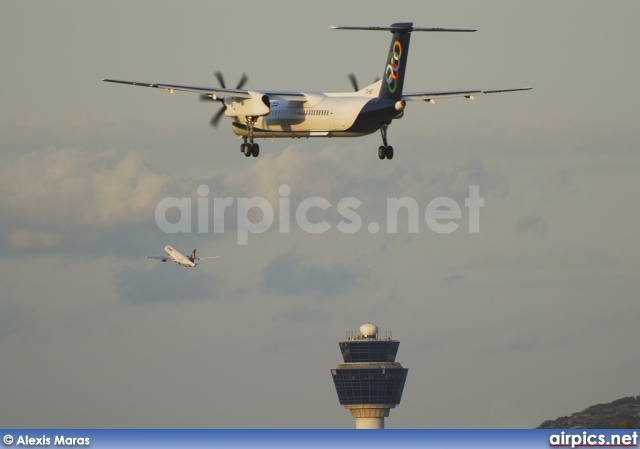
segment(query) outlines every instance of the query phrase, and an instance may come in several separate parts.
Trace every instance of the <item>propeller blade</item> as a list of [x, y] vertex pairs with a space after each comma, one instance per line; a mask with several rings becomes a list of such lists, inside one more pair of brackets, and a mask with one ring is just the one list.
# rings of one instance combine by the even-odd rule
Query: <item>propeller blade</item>
[[[220, 70], [213, 73], [222, 88], [226, 88], [226, 84], [224, 80], [224, 78]], [[244, 72], [241, 77], [236, 86], [236, 89], [241, 89], [248, 80], [248, 77]]]
[[356, 92], [359, 91], [358, 85], [356, 77], [353, 73], [351, 73], [347, 75], [353, 87]]
[[210, 122], [210, 126], [216, 129], [220, 120], [224, 114], [226, 107], [227, 106], [223, 106], [212, 118]]
[[236, 89], [241, 89], [248, 80], [248, 76], [244, 73], [243, 73], [241, 78], [238, 83], [236, 87]]
[[[219, 122], [223, 116], [227, 105], [223, 105], [223, 107], [214, 115], [210, 121], [210, 127], [217, 128]], [[224, 78], [221, 71], [217, 71], [213, 73], [222, 88], [225, 89], [226, 85]], [[237, 84], [236, 89], [241, 89], [248, 80], [248, 77], [244, 72]], [[199, 96], [201, 101], [222, 101], [222, 98], [218, 98], [215, 100], [208, 95], [203, 94]]]
[[215, 76], [219, 83], [222, 88], [226, 88], [225, 82], [222, 74], [220, 71], [216, 71], [215, 73], [214, 71], [214, 76]]

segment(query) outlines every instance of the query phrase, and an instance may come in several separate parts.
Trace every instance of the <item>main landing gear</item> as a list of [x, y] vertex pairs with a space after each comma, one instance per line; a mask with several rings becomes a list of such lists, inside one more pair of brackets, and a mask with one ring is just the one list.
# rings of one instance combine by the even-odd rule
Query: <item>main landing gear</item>
[[394, 152], [393, 147], [388, 145], [387, 138], [387, 132], [388, 124], [384, 124], [380, 129], [383, 141], [383, 145], [379, 147], [378, 152], [378, 156], [380, 160], [386, 159], [390, 160], [394, 157]]
[[240, 146], [240, 151], [247, 157], [254, 156], [252, 157], [257, 157], [259, 154], [259, 145], [256, 143], [247, 143], [245, 138], [245, 142]]
[[254, 130], [254, 126], [257, 120], [257, 117], [246, 117], [248, 134], [248, 139], [246, 136], [243, 142], [240, 147], [240, 151], [247, 157], [251, 156], [256, 157], [259, 155], [259, 145], [256, 143], [254, 143], [254, 135], [253, 137]]

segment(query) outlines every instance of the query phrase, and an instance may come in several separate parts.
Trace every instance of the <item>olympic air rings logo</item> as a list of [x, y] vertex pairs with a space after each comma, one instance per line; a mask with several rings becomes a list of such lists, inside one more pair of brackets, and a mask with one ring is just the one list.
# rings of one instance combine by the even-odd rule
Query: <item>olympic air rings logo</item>
[[389, 55], [388, 64], [385, 71], [386, 82], [388, 85], [388, 89], [390, 93], [394, 93], [397, 88], [397, 81], [399, 77], [400, 59], [402, 55], [402, 47], [399, 41], [395, 41], [392, 47], [392, 49]]

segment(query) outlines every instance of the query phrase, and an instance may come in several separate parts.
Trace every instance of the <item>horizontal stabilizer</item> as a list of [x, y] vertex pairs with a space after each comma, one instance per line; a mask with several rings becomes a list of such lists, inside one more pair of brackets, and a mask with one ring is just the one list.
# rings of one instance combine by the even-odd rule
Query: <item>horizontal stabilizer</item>
[[330, 29], [355, 30], [381, 31], [400, 32], [411, 32], [415, 31], [436, 32], [475, 32], [475, 29], [463, 29], [441, 28], [414, 27], [412, 22], [408, 22], [406, 23], [395, 23], [390, 26], [384, 27], [370, 26], [366, 27], [360, 26], [331, 26]]

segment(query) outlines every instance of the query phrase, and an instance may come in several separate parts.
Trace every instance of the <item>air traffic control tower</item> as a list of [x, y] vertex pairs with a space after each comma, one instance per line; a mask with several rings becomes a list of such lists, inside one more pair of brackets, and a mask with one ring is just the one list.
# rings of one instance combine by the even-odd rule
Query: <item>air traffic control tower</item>
[[356, 429], [384, 429], [384, 418], [389, 416], [390, 409], [395, 407], [400, 402], [408, 371], [395, 361], [400, 342], [396, 340], [392, 340], [390, 335], [381, 337], [378, 332], [378, 327], [370, 323], [360, 326], [360, 335], [348, 334], [346, 340], [339, 343], [344, 361], [331, 371], [340, 404], [350, 411], [356, 422]]

